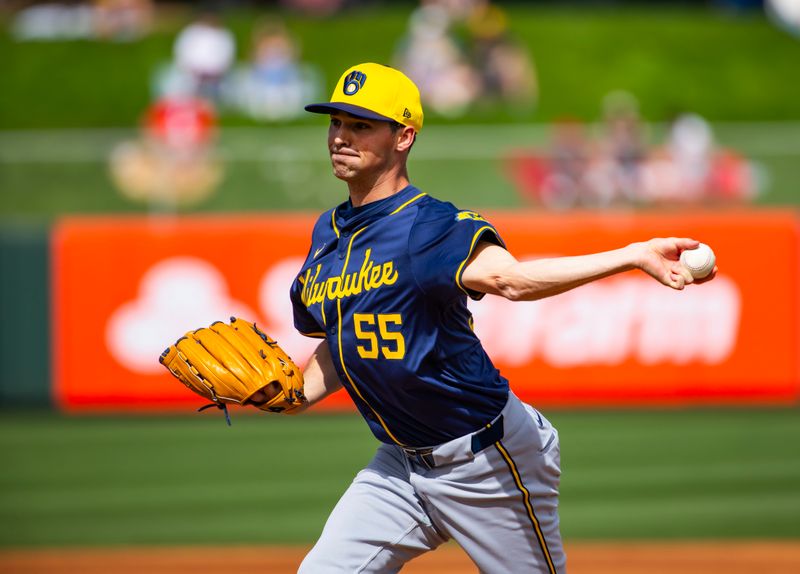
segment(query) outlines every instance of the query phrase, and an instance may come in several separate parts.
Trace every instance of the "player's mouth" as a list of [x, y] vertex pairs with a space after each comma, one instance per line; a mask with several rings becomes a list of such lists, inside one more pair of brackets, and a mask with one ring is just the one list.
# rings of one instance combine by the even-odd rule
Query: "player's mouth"
[[336, 149], [331, 149], [330, 153], [332, 157], [336, 156], [355, 157], [359, 157], [359, 155], [356, 151], [344, 148], [340, 148]]

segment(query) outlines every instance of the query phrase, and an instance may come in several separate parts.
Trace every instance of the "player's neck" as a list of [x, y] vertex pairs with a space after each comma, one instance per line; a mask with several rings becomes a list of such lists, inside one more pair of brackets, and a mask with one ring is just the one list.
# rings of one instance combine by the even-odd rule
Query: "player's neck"
[[384, 172], [374, 179], [363, 181], [352, 181], [348, 182], [349, 191], [351, 203], [355, 207], [359, 207], [391, 196], [399, 192], [409, 185], [409, 179], [406, 171], [402, 170], [400, 173]]

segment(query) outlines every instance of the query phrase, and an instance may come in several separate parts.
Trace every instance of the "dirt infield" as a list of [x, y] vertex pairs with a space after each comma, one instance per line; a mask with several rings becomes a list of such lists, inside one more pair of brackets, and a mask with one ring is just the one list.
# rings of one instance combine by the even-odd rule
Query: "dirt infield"
[[[7, 574], [190, 574], [251, 574], [259, 572], [277, 574], [294, 573], [306, 549], [298, 547], [233, 547], [205, 548], [60, 549], [34, 550], [0, 550], [0, 572]], [[781, 542], [732, 541], [705, 543], [694, 542], [576, 543], [567, 546], [569, 570], [571, 574], [695, 574], [740, 574], [756, 572], [760, 574], [792, 574], [800, 572], [800, 540]], [[476, 570], [457, 546], [449, 545], [412, 562], [403, 570], [403, 574], [474, 574]]]

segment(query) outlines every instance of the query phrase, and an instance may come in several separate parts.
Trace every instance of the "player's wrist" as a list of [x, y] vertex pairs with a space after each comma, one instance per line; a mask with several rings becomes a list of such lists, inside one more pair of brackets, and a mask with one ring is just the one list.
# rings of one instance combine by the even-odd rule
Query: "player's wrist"
[[647, 242], [634, 242], [623, 248], [625, 265], [629, 268], [643, 270], [646, 268], [646, 263], [651, 252], [651, 249]]

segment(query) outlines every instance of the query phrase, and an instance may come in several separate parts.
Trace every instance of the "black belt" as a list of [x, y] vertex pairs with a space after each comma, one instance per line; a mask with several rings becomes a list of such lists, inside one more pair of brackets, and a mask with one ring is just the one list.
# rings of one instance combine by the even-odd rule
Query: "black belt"
[[[503, 438], [504, 434], [503, 417], [501, 414], [493, 423], [472, 435], [471, 440], [471, 449], [474, 455], [480, 452]], [[401, 447], [409, 459], [418, 463], [426, 468], [431, 469], [436, 466], [434, 458], [432, 454], [434, 447], [423, 448]]]

